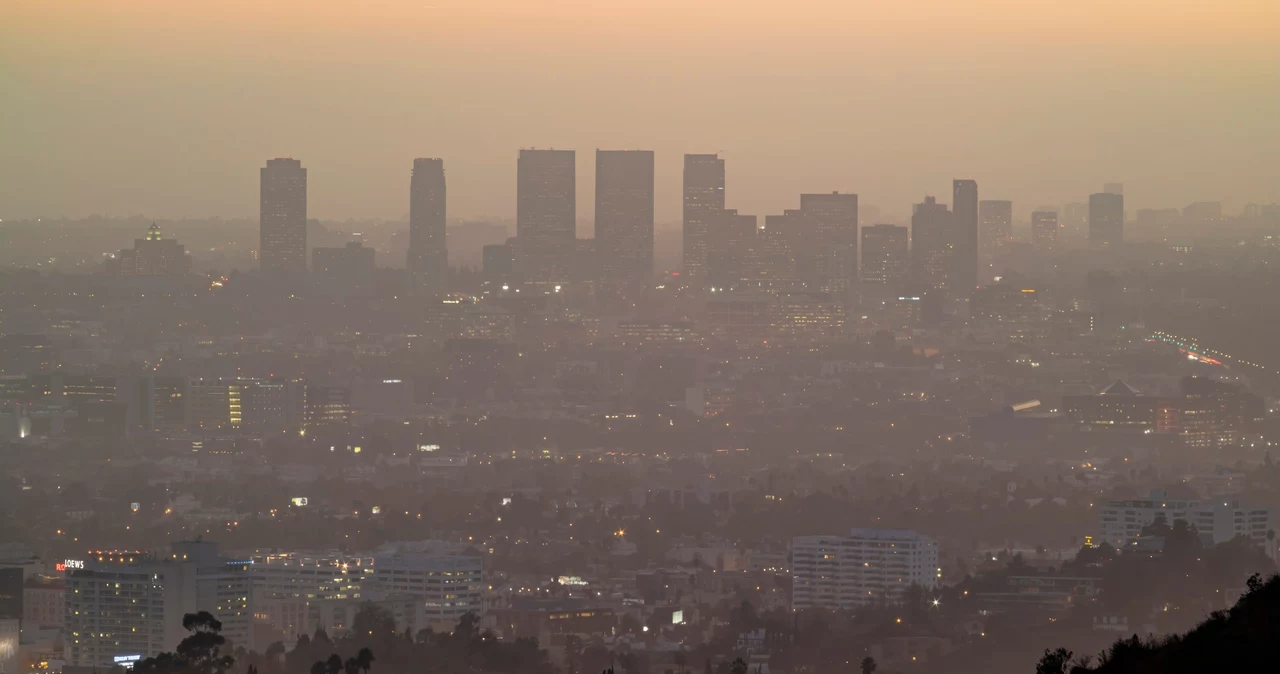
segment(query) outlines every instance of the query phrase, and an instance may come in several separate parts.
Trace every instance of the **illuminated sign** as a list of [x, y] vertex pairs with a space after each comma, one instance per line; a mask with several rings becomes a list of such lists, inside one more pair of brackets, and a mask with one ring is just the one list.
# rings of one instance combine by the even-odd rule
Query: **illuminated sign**
[[510, 497], [503, 497], [501, 503], [502, 506], [510, 506], [512, 502], [512, 498]]
[[676, 610], [672, 612], [672, 624], [674, 625], [683, 624], [684, 622], [683, 610]]
[[296, 497], [292, 499], [292, 504], [299, 507], [308, 506], [308, 497]]
[[423, 452], [434, 452], [440, 450], [440, 445], [436, 444], [421, 444], [417, 446], [418, 451]]
[[559, 584], [566, 586], [584, 586], [588, 584], [587, 582], [579, 576], [559, 576], [558, 579]]
[[142, 656], [139, 654], [132, 654], [128, 655], [118, 655], [113, 657], [114, 664], [125, 669], [132, 669], [134, 665], [142, 660]]
[[371, 510], [371, 514], [376, 515], [380, 514], [381, 512], [381, 507], [379, 506], [372, 506]]
[[84, 561], [82, 560], [66, 559], [63, 564], [64, 570], [84, 569]]
[[134, 512], [138, 512], [140, 509], [140, 503], [136, 502], [132, 503], [131, 504], [131, 510]]

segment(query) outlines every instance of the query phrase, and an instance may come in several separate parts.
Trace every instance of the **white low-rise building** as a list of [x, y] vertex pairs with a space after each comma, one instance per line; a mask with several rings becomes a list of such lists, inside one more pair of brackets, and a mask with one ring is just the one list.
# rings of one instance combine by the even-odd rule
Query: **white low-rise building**
[[1142, 529], [1150, 525], [1161, 515], [1170, 526], [1177, 520], [1183, 520], [1194, 527], [1205, 541], [1217, 544], [1241, 537], [1249, 539], [1273, 559], [1277, 557], [1276, 526], [1273, 511], [1267, 507], [1251, 507], [1238, 501], [1221, 499], [1210, 501], [1167, 499], [1162, 491], [1153, 491], [1148, 499], [1107, 502], [1100, 510], [1100, 526], [1102, 539], [1117, 548], [1127, 547], [1139, 537]]

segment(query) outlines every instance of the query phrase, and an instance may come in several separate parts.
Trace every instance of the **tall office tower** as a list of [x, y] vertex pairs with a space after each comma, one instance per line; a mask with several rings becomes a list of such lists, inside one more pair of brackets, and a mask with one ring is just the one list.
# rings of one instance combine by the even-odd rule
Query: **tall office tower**
[[543, 282], [566, 282], [576, 243], [576, 156], [574, 151], [526, 149], [519, 152], [517, 183], [517, 267], [526, 281]]
[[818, 290], [825, 292], [843, 293], [853, 288], [857, 279], [858, 195], [834, 192], [827, 194], [800, 194], [800, 212], [807, 234], [793, 245], [798, 257], [797, 265], [807, 264], [799, 256], [807, 253], [812, 255], [812, 263], [821, 280]]
[[1061, 213], [1060, 224], [1064, 238], [1076, 240], [1085, 240], [1088, 235], [1088, 203], [1073, 202], [1064, 205]]
[[757, 263], [755, 247], [758, 224], [757, 216], [739, 214], [736, 209], [723, 209], [708, 222], [706, 238], [707, 251], [706, 266], [706, 278], [715, 286], [727, 289], [738, 286], [756, 276], [754, 267]]
[[253, 648], [253, 622], [251, 562], [222, 558], [215, 543], [196, 540], [172, 543], [168, 553], [98, 553], [92, 558], [66, 561], [65, 612], [65, 633], [74, 637], [65, 640], [65, 663], [77, 667], [106, 669], [172, 651], [187, 634], [181, 616], [206, 610], [222, 623], [222, 633], [230, 647]]
[[307, 240], [306, 231], [307, 209], [307, 171], [298, 160], [290, 158], [270, 159], [260, 173], [260, 267], [263, 272], [275, 275], [281, 274], [302, 275], [307, 267]]
[[411, 291], [417, 293], [431, 293], [444, 291], [447, 281], [448, 259], [446, 240], [447, 221], [446, 216], [447, 191], [443, 160], [438, 158], [418, 158], [414, 160], [410, 190], [410, 205], [409, 246], [406, 266], [409, 276]]
[[1115, 195], [1123, 195], [1123, 183], [1115, 182], [1111, 182], [1107, 183], [1104, 183], [1102, 191], [1103, 193]]
[[873, 529], [852, 529], [848, 536], [807, 536], [794, 538], [792, 544], [793, 608], [797, 610], [816, 608], [828, 610], [852, 610], [860, 607], [900, 603], [908, 597], [911, 589], [929, 590], [940, 585], [941, 571], [938, 562], [938, 544], [935, 540], [907, 530]]
[[1031, 213], [1032, 242], [1036, 247], [1050, 247], [1056, 245], [1058, 238], [1058, 214], [1053, 211], [1036, 211]]
[[975, 180], [953, 180], [953, 201], [952, 205], [955, 230], [954, 269], [952, 279], [952, 295], [958, 299], [968, 298], [978, 282], [978, 186]]
[[900, 289], [907, 279], [909, 267], [909, 230], [905, 227], [883, 224], [862, 228], [861, 284], [865, 291], [876, 296], [886, 296]]
[[1124, 199], [1122, 195], [1110, 193], [1096, 193], [1089, 196], [1088, 229], [1090, 245], [1094, 247], [1104, 247], [1118, 245], [1123, 242], [1124, 206]]
[[596, 150], [595, 243], [603, 271], [604, 279], [611, 282], [628, 281], [646, 281], [652, 276], [654, 249], [654, 152], [644, 150], [622, 151]]
[[683, 266], [686, 277], [696, 282], [704, 282], [708, 273], [708, 239], [710, 227], [725, 206], [725, 161], [714, 154], [686, 154], [684, 158], [683, 189]]
[[980, 238], [982, 250], [989, 252], [998, 250], [1008, 243], [1012, 238], [1012, 202], [1005, 200], [981, 200], [979, 204]]
[[956, 245], [953, 213], [943, 204], [938, 204], [933, 196], [926, 196], [923, 202], [914, 205], [911, 228], [912, 245], [911, 262], [913, 280], [930, 289], [948, 289], [951, 285], [951, 275], [955, 266], [953, 261]]

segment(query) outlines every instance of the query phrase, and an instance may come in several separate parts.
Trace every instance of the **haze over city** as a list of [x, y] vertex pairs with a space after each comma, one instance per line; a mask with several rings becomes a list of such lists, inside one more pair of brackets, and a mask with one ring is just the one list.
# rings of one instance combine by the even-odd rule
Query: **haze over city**
[[1280, 4], [1269, 2], [834, 0], [474, 0], [123, 2], [9, 0], [0, 18], [0, 674], [1248, 674], [1275, 671], [1280, 615], [1280, 162]]
[[591, 191], [590, 149], [654, 149], [659, 223], [678, 223], [679, 157], [688, 152], [720, 152], [731, 161], [731, 203], [749, 213], [780, 211], [798, 191], [851, 191], [901, 217], [924, 192], [942, 190], [953, 175], [970, 175], [1022, 204], [1073, 202], [1102, 181], [1125, 180], [1133, 208], [1181, 200], [1261, 201], [1280, 179], [1274, 157], [1280, 150], [1280, 54], [1273, 38], [1280, 10], [1269, 0], [1231, 0], [1210, 6], [1142, 0], [1058, 3], [913, 1], [894, 3], [856, 1], [534, 2], [511, 0], [352, 3], [349, 2], [7, 2], [0, 31], [0, 84], [5, 91], [0, 162], [0, 218], [143, 214], [152, 217], [248, 216], [254, 212], [256, 180], [244, 167], [266, 156], [301, 156], [312, 169], [312, 214], [324, 218], [404, 218], [402, 188], [410, 159], [425, 154], [450, 161], [452, 216], [509, 218], [514, 212], [512, 164], [516, 147], [574, 148], [584, 155], [578, 191]]

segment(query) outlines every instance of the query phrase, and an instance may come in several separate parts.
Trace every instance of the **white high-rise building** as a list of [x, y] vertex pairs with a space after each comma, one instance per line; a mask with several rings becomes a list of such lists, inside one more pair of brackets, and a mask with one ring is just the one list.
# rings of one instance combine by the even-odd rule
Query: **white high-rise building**
[[855, 529], [851, 530], [849, 536], [810, 536], [794, 538], [792, 544], [793, 610], [816, 608], [835, 610], [853, 609], [872, 604], [901, 602], [911, 585], [916, 585], [926, 590], [936, 588], [940, 581], [937, 542], [913, 531], [885, 529]]
[[1153, 523], [1162, 514], [1169, 526], [1181, 519], [1194, 526], [1204, 541], [1216, 544], [1226, 542], [1239, 537], [1247, 538], [1264, 551], [1272, 560], [1277, 558], [1276, 524], [1272, 510], [1266, 507], [1253, 507], [1231, 500], [1198, 501], [1168, 499], [1162, 491], [1152, 491], [1148, 499], [1108, 502], [1100, 509], [1100, 527], [1103, 539], [1118, 549], [1130, 545], [1138, 538], [1143, 528]]
[[120, 663], [128, 663], [174, 649], [188, 634], [182, 625], [184, 614], [207, 611], [221, 621], [228, 646], [253, 649], [250, 562], [220, 558], [215, 542], [185, 541], [172, 544], [168, 553], [95, 552], [81, 560], [66, 560], [66, 608], [64, 637], [66, 663], [73, 666], [109, 668]]

